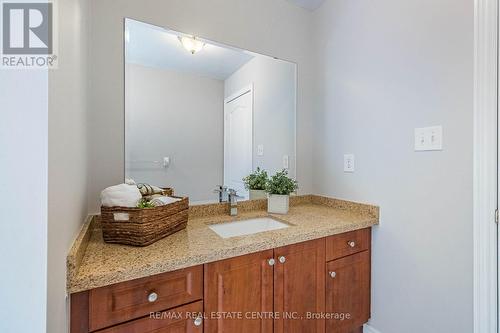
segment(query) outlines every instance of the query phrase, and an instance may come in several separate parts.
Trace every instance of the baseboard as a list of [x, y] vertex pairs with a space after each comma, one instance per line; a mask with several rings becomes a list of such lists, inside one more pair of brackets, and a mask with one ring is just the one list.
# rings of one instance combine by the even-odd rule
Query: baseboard
[[366, 323], [363, 327], [363, 333], [381, 333], [381, 332], [371, 326], [367, 324]]

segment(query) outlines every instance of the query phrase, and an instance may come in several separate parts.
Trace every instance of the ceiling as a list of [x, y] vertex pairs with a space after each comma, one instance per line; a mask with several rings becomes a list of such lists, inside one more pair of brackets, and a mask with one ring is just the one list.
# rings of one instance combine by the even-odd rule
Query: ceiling
[[320, 7], [321, 5], [325, 0], [286, 0], [296, 5], [309, 10], [313, 11]]
[[215, 44], [212, 42], [207, 42], [202, 50], [193, 55], [183, 48], [178, 38], [182, 34], [156, 26], [126, 18], [125, 27], [125, 37], [126, 41], [125, 54], [125, 62], [151, 67], [160, 68], [193, 74], [220, 80], [224, 80], [255, 56], [251, 53], [246, 51]]

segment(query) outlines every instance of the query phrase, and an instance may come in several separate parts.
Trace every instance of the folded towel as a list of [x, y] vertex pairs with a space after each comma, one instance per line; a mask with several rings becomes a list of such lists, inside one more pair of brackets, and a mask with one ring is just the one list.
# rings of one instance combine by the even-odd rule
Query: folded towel
[[181, 200], [180, 198], [176, 198], [165, 196], [159, 196], [161, 197], [157, 197], [151, 200], [150, 203], [157, 207], [173, 203]]
[[124, 184], [120, 184], [106, 188], [101, 193], [101, 202], [102, 206], [109, 207], [119, 206], [120, 207], [137, 207], [137, 205], [142, 196], [137, 186], [133, 185]]
[[143, 200], [144, 199], [148, 201], [150, 201], [154, 199], [159, 197], [163, 197], [165, 195], [161, 194], [152, 194], [154, 195], [143, 196]]
[[137, 186], [140, 192], [143, 196], [147, 196], [155, 194], [161, 194], [165, 191], [164, 190], [156, 186], [154, 186], [147, 184], [137, 184]]

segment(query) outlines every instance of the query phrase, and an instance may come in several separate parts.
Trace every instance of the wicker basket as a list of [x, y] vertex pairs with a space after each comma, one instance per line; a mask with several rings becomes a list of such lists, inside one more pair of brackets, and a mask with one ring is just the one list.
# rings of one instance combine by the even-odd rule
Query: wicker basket
[[105, 242], [123, 244], [137, 246], [144, 246], [149, 245], [169, 235], [186, 228], [188, 217], [189, 198], [185, 197], [179, 198], [182, 200], [167, 205], [151, 208], [104, 207], [101, 207], [101, 220], [103, 237]]
[[174, 196], [174, 192], [173, 188], [162, 188], [164, 191], [163, 195], [170, 196]]

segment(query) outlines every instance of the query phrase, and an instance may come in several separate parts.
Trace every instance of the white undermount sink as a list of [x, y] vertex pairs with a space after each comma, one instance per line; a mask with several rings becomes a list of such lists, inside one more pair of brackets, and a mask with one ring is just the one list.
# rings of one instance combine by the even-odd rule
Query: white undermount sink
[[216, 224], [209, 225], [209, 228], [223, 238], [229, 238], [233, 237], [253, 234], [261, 232], [276, 230], [286, 228], [288, 228], [290, 225], [283, 223], [269, 217], [263, 217], [261, 218], [256, 218], [238, 221]]

